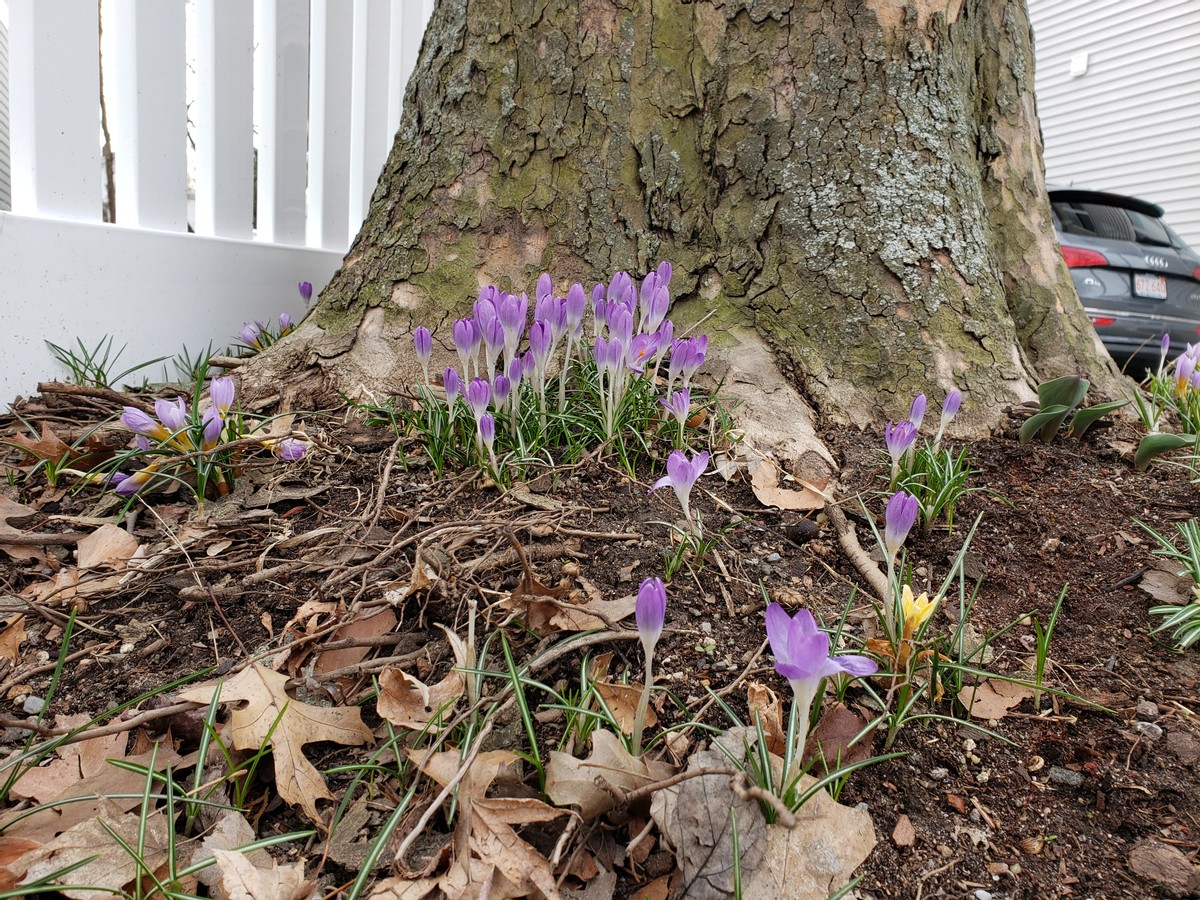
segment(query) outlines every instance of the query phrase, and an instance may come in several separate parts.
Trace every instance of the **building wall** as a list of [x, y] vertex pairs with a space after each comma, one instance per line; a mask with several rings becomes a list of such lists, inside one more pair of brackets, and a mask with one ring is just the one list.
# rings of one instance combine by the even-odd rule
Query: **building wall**
[[1042, 128], [1047, 182], [1136, 195], [1165, 207], [1167, 221], [1194, 247], [1200, 248], [1200, 1], [1181, 0], [1027, 0], [1035, 38], [1037, 106]]
[[5, 23], [0, 20], [0, 210], [11, 210], [11, 184], [10, 161], [8, 81], [8, 54], [7, 31]]

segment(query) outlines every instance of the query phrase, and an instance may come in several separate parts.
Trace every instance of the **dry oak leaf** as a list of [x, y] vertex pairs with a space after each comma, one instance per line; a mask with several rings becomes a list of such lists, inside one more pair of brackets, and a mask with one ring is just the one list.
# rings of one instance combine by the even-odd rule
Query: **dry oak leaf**
[[[632, 732], [637, 707], [643, 687], [604, 680], [593, 683], [597, 692], [612, 714], [621, 730], [627, 733]], [[658, 720], [653, 707], [647, 706], [645, 728], [651, 728], [657, 725]]]
[[[23, 874], [22, 884], [29, 884], [49, 876], [66, 866], [95, 857], [64, 877], [68, 884], [85, 885], [89, 887], [61, 890], [62, 894], [74, 900], [109, 900], [142, 874], [141, 863], [153, 872], [167, 861], [168, 853], [167, 821], [160, 812], [143, 817], [132, 813], [125, 813], [116, 805], [106, 801], [99, 815], [72, 827], [44, 846], [17, 859], [9, 867], [11, 871]], [[142, 847], [141, 859], [137, 860], [116, 842], [104, 825], [129, 845]]]
[[[287, 677], [256, 664], [224, 682], [220, 692], [220, 702], [242, 704], [233, 709], [231, 717], [233, 749], [257, 749], [267, 742], [271, 746], [277, 785], [281, 797], [290, 804], [300, 806], [312, 821], [321, 822], [316, 803], [318, 799], [334, 800], [321, 774], [305, 757], [303, 747], [310, 742], [328, 741], [346, 745], [373, 744], [373, 733], [363, 724], [358, 707], [321, 708], [293, 699], [286, 692]], [[217, 681], [179, 692], [180, 699], [208, 705], [217, 687]]]
[[36, 560], [44, 563], [46, 558], [43, 550], [39, 547], [15, 545], [4, 545], [4, 535], [22, 536], [28, 533], [9, 524], [8, 519], [22, 519], [37, 515], [37, 510], [18, 503], [0, 494], [0, 548], [12, 558], [18, 560]]
[[436, 716], [446, 723], [452, 717], [450, 713], [465, 689], [465, 678], [460, 670], [468, 665], [466, 644], [459, 636], [442, 625], [455, 657], [455, 667], [439, 682], [431, 686], [397, 668], [387, 668], [380, 674], [380, 691], [377, 701], [377, 713], [395, 726], [417, 731], [423, 731]]
[[747, 683], [747, 700], [749, 721], [753, 723], [757, 717], [761, 722], [769, 751], [782, 756], [786, 746], [786, 731], [783, 722], [783, 710], [781, 698], [776, 692], [759, 682], [752, 681]]
[[796, 482], [801, 489], [797, 490], [781, 487], [779, 483], [779, 470], [777, 464], [766, 458], [754, 468], [751, 477], [751, 488], [761, 504], [785, 510], [819, 510], [825, 507], [825, 498], [817, 489], [802, 482]]
[[20, 645], [26, 641], [27, 637], [24, 626], [25, 620], [24, 615], [18, 615], [4, 624], [0, 632], [0, 660], [16, 663], [20, 658]]
[[79, 541], [77, 548], [77, 564], [80, 569], [89, 569], [103, 566], [122, 570], [139, 547], [139, 543], [135, 537], [123, 529], [113, 524], [105, 524]]
[[591, 734], [592, 752], [586, 759], [579, 759], [565, 752], [552, 751], [546, 770], [545, 794], [558, 806], [573, 806], [578, 808], [583, 819], [589, 820], [612, 809], [616, 803], [611, 794], [597, 786], [595, 779], [600, 775], [610, 784], [627, 792], [635, 790], [649, 783], [665, 779], [674, 774], [674, 768], [663, 762], [655, 761], [646, 762], [631, 755], [617, 736], [608, 730], [598, 729]]
[[1033, 696], [1033, 690], [1025, 686], [998, 679], [984, 681], [978, 685], [964, 687], [958, 694], [958, 701], [968, 709], [972, 717], [983, 720], [997, 720], [1003, 718], [1007, 712], [1018, 705], [1025, 699]]
[[289, 865], [281, 865], [272, 861], [269, 868], [259, 868], [241, 852], [219, 849], [213, 852], [221, 876], [220, 885], [224, 895], [229, 900], [292, 900], [307, 894], [304, 872], [305, 864], [303, 860]]

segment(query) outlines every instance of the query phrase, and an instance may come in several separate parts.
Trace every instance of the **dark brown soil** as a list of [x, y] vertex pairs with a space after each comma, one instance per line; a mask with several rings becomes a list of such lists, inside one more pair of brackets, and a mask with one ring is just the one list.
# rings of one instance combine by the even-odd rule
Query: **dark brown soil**
[[[1200, 497], [1183, 469], [1161, 466], [1136, 474], [1126, 455], [1137, 434], [1125, 424], [1095, 431], [1086, 440], [1019, 446], [1014, 423], [1003, 435], [971, 444], [973, 492], [958, 505], [952, 534], [942, 528], [912, 537], [906, 548], [917, 586], [939, 587], [971, 526], [980, 517], [965, 567], [980, 589], [969, 622], [985, 636], [1018, 622], [994, 640], [990, 670], [1018, 675], [1032, 651], [1030, 614], [1045, 622], [1064, 588], [1067, 596], [1053, 637], [1047, 685], [1110, 711], [1067, 697], [1043, 698], [1040, 712], [1027, 700], [990, 726], [1008, 742], [987, 736], [948, 695], [933, 711], [951, 719], [906, 726], [893, 747], [907, 754], [853, 774], [840, 802], [867, 805], [879, 838], [857, 888], [862, 897], [1045, 897], [1146, 898], [1165, 891], [1130, 868], [1129, 851], [1147, 838], [1175, 848], [1195, 863], [1200, 837], [1197, 803], [1200, 695], [1196, 657], [1151, 637], [1150, 598], [1138, 587], [1154, 548], [1134, 519], [1166, 532], [1200, 512]], [[153, 575], [88, 599], [70, 649], [92, 648], [68, 666], [50, 713], [99, 713], [210, 666], [227, 673], [297, 637], [283, 629], [306, 600], [339, 601], [356, 615], [390, 603], [400, 620], [391, 645], [373, 649], [357, 671], [327, 683], [332, 703], [370, 700], [373, 656], [420, 655], [431, 683], [452, 665], [439, 622], [464, 632], [467, 601], [478, 598], [492, 627], [507, 616], [496, 604], [520, 585], [523, 574], [514, 541], [544, 585], [591, 583], [606, 599], [632, 594], [643, 577], [662, 575], [668, 528], [678, 509], [668, 491], [648, 497], [649, 468], [636, 479], [595, 460], [531, 479], [528, 490], [552, 509], [480, 484], [471, 472], [436, 482], [403, 445], [388, 471], [394, 436], [338, 416], [323, 420], [321, 450], [285, 473], [285, 494], [209, 506], [209, 521], [198, 521], [186, 497], [156, 498], [157, 518], [142, 511], [133, 533], [147, 545], [164, 544], [165, 529], [211, 528], [185, 555], [169, 549]], [[708, 476], [694, 497], [709, 528], [731, 525], [715, 557], [701, 567], [684, 567], [669, 584], [668, 626], [657, 656], [657, 670], [685, 710], [667, 704], [658, 714], [665, 725], [685, 721], [734, 680], [756, 680], [788, 693], [762, 647], [764, 595], [789, 605], [803, 603], [826, 621], [835, 620], [862, 581], [826, 523], [813, 538], [795, 527], [801, 515], [762, 508], [747, 485]], [[3, 672], [7, 751], [21, 745], [25, 696], [44, 697], [68, 605], [56, 598], [28, 602], [48, 573], [73, 561], [66, 548], [50, 549], [48, 563], [12, 563], [4, 567], [3, 587], [10, 609], [25, 613], [28, 639]], [[831, 429], [827, 437], [839, 461], [843, 496], [858, 492], [877, 514], [883, 485], [879, 435]], [[105, 515], [95, 488], [64, 493], [33, 477], [6, 492], [41, 513], [19, 526], [30, 533], [84, 528], [53, 516]], [[308, 826], [263, 783], [258, 790], [261, 834]], [[31, 402], [21, 414], [69, 433], [96, 414], [76, 408], [53, 411]], [[673, 867], [669, 857], [657, 851], [644, 866], [625, 865], [619, 894]], [[637, 641], [612, 642], [614, 674], [641, 678]], [[365, 759], [365, 751], [318, 744], [309, 749], [319, 768]], [[432, 588], [395, 600], [411, 582], [417, 550], [438, 578]], [[354, 869], [329, 858], [318, 872], [327, 891], [354, 878]], [[576, 655], [537, 675], [548, 684], [578, 678]], [[308, 658], [288, 669], [302, 691], [320, 691], [323, 680], [304, 667]], [[513, 624], [505, 630], [520, 657], [538, 646], [537, 638]], [[365, 834], [385, 819], [394, 784], [378, 793]], [[555, 748], [562, 723], [547, 715], [540, 738], [546, 750]], [[703, 721], [719, 728], [730, 723], [709, 704]], [[746, 711], [741, 684], [727, 696], [735, 711]], [[903, 816], [912, 825], [912, 841], [892, 836]], [[316, 841], [298, 851], [318, 861], [323, 847]], [[329, 785], [339, 800], [348, 778], [335, 775]], [[377, 727], [373, 702], [364, 702], [364, 719]], [[262, 483], [281, 476], [276, 465], [263, 470]], [[502, 740], [520, 740], [518, 730], [501, 727]], [[941, 612], [935, 627], [954, 627]]]

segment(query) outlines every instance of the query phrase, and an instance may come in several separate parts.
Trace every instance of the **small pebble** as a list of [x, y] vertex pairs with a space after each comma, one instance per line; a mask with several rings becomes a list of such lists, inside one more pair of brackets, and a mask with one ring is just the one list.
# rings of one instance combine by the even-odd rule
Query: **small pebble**
[[43, 698], [31, 695], [25, 699], [22, 708], [25, 713], [29, 715], [37, 715], [42, 711], [45, 705], [45, 701]]
[[1139, 700], [1136, 706], [1135, 714], [1137, 718], [1146, 721], [1150, 721], [1157, 718], [1160, 713], [1156, 704], [1147, 700]]
[[775, 563], [779, 562], [782, 558], [780, 554], [776, 552], [771, 552], [766, 558], [767, 563]]
[[953, 854], [953, 850], [948, 845], [942, 844], [938, 844], [936, 847], [938, 853], [944, 858], [950, 858]]
[[972, 895], [975, 900], [992, 900], [992, 894], [984, 889], [976, 889]]
[[1149, 741], [1157, 741], [1163, 736], [1163, 729], [1156, 724], [1149, 722], [1139, 722], [1134, 723], [1133, 730], [1142, 737]]
[[703, 614], [701, 610], [697, 607], [688, 607], [688, 613], [693, 616], [698, 617]]
[[937, 767], [929, 770], [928, 774], [931, 779], [935, 781], [944, 781], [949, 775], [949, 769], [942, 767]]
[[1106, 661], [1105, 666], [1106, 671], [1112, 672], [1115, 669], [1117, 661], [1115, 656], [1112, 656]]
[[712, 630], [712, 626], [711, 622], [705, 621], [701, 622], [699, 627], [701, 632], [705, 634], [711, 634]]
[[1077, 772], [1057, 766], [1052, 766], [1049, 771], [1049, 778], [1050, 782], [1063, 786], [1077, 788], [1083, 785], [1084, 777], [1081, 773]]

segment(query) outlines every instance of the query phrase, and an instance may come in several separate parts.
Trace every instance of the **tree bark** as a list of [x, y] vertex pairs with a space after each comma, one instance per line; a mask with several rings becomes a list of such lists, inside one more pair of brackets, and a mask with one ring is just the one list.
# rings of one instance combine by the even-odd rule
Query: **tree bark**
[[[801, 405], [792, 388], [832, 420], [864, 425], [904, 416], [913, 395], [924, 390], [937, 400], [952, 386], [965, 390], [964, 420], [980, 429], [995, 424], [1005, 404], [1031, 397], [1035, 381], [1084, 370], [1104, 392], [1115, 388], [1117, 373], [1093, 333], [1057, 250], [1045, 188], [1034, 98], [1031, 33], [1024, 2], [992, 0], [440, 0], [429, 24], [399, 130], [364, 224], [342, 266], [301, 328], [250, 368], [269, 380], [305, 367], [343, 390], [392, 388], [416, 371], [406, 333], [426, 323], [448, 349], [450, 318], [463, 314], [483, 284], [531, 292], [539, 272], [550, 271], [560, 293], [570, 281], [604, 281], [618, 268], [640, 277], [662, 258], [674, 264], [672, 318], [684, 325], [701, 322], [736, 376], [750, 357], [773, 359], [788, 384], [773, 405]], [[746, 353], [761, 337], [772, 354]]]

